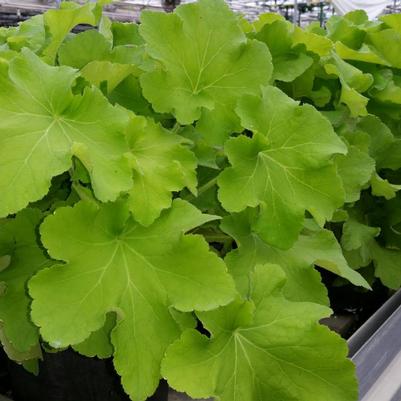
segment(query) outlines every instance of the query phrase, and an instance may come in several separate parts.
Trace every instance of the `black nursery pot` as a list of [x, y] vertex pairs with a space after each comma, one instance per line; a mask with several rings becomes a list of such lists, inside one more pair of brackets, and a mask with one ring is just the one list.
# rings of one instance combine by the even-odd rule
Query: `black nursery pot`
[[[8, 365], [13, 397], [13, 401], [130, 401], [129, 397], [125, 394], [121, 386], [119, 377], [115, 372], [111, 360], [102, 360], [95, 358], [87, 358], [69, 350], [56, 353], [44, 353], [44, 358], [41, 362], [39, 375], [35, 376], [27, 372], [20, 366], [10, 360]], [[148, 399], [148, 401], [168, 401], [168, 385], [162, 381], [155, 395]]]

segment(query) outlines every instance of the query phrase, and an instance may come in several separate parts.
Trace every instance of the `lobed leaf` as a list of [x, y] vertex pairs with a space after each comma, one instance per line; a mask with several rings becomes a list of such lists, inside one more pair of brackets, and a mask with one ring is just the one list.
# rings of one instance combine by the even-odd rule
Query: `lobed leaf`
[[111, 334], [111, 340], [114, 350], [114, 364], [117, 371], [122, 377], [122, 384], [133, 400], [143, 400], [154, 393], [160, 378], [160, 362], [168, 345], [179, 336], [180, 329], [169, 309], [171, 305], [181, 311], [208, 310], [230, 302], [235, 294], [232, 279], [226, 272], [225, 265], [214, 253], [210, 252], [206, 243], [200, 236], [183, 234], [193, 228], [216, 217], [203, 215], [193, 206], [181, 200], [175, 200], [171, 208], [165, 211], [153, 224], [146, 228], [140, 225], [130, 216], [127, 205], [121, 202], [99, 206], [88, 202], [81, 202], [72, 207], [60, 208], [45, 220], [41, 228], [42, 240], [52, 258], [67, 262], [42, 271], [31, 280], [29, 285], [30, 293], [33, 298], [32, 317], [44, 339], [56, 348], [79, 344], [104, 325], [107, 312], [116, 311], [119, 317], [118, 322]]
[[288, 301], [281, 293], [281, 288], [285, 279], [283, 272], [277, 265], [268, 266], [258, 266], [253, 275], [253, 283], [250, 301], [238, 301], [212, 312], [200, 313], [198, 316], [211, 333], [210, 339], [193, 330], [186, 331], [179, 340], [169, 347], [162, 368], [163, 373], [175, 389], [187, 392], [192, 398], [204, 398], [212, 396], [222, 401], [244, 400], [249, 401], [303, 400], [328, 401], [356, 400], [358, 396], [353, 364], [346, 358], [347, 352], [346, 343], [326, 328], [315, 322], [330, 312], [327, 308], [312, 303]]
[[343, 203], [344, 195], [340, 180], [331, 161], [332, 155], [346, 153], [346, 147], [335, 134], [329, 122], [309, 105], [300, 106], [275, 87], [265, 87], [262, 97], [247, 96], [242, 98], [237, 109], [243, 125], [254, 133], [252, 138], [241, 136], [228, 140], [225, 150], [232, 167], [226, 168], [219, 177], [219, 199], [225, 209], [231, 212], [238, 212], [248, 207], [261, 206], [260, 222], [257, 228], [258, 233], [270, 244], [284, 249], [290, 247], [295, 241], [301, 229], [305, 210], [309, 211], [320, 224], [331, 218], [333, 211]]

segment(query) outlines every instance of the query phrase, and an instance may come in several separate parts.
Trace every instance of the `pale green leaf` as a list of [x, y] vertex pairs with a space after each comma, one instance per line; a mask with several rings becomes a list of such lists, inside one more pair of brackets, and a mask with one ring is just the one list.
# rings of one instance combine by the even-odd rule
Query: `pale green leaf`
[[[2, 327], [2, 341], [6, 349], [14, 349], [16, 352], [8, 351], [11, 357], [15, 359], [20, 359], [22, 354], [32, 356], [31, 351], [38, 348], [39, 340], [38, 330], [29, 318], [30, 304], [31, 300], [27, 293], [26, 287], [29, 279], [38, 271], [51, 264], [50, 260], [46, 257], [38, 242], [36, 230], [42, 218], [42, 213], [35, 209], [25, 209], [12, 218], [0, 221], [0, 249], [2, 255], [8, 254], [11, 262], [4, 270], [0, 271], [0, 281], [4, 286], [4, 291], [0, 296], [0, 319]], [[28, 359], [25, 355], [22, 359]]]
[[171, 386], [180, 391], [184, 391], [194, 398], [204, 398], [213, 396], [215, 400], [226, 401], [295, 401], [353, 401], [359, 398], [354, 366], [347, 358], [348, 350], [345, 341], [325, 327], [318, 324], [317, 320], [329, 314], [330, 310], [324, 307], [310, 303], [288, 301], [280, 292], [285, 278], [279, 266], [257, 266], [253, 279], [253, 288], [250, 301], [238, 301], [215, 311], [198, 314], [200, 319], [212, 334], [209, 338], [193, 330], [188, 330], [168, 350], [161, 370]]
[[131, 174], [127, 160], [122, 156], [129, 150], [122, 132], [128, 121], [125, 111], [112, 107], [97, 89], [88, 89], [81, 95], [74, 96], [71, 91], [71, 86], [76, 76], [75, 70], [68, 67], [50, 67], [28, 50], [24, 50], [20, 56], [11, 61], [8, 76], [0, 75], [0, 155], [1, 163], [0, 188], [3, 195], [0, 204], [0, 215], [4, 216], [22, 209], [30, 202], [41, 199], [48, 192], [51, 178], [69, 169], [72, 164], [71, 159], [73, 155], [77, 156], [89, 172], [95, 194], [101, 201], [114, 200], [122, 191], [130, 189], [132, 183]]
[[386, 179], [381, 178], [377, 173], [372, 176], [372, 177], [370, 181], [372, 192], [373, 195], [377, 196], [381, 196], [385, 198], [387, 200], [394, 198], [396, 195], [397, 191], [401, 190], [401, 185], [392, 184]]
[[107, 58], [111, 51], [111, 43], [101, 34], [94, 29], [85, 31], [74, 36], [70, 40], [66, 40], [61, 46], [58, 52], [58, 58], [59, 64], [66, 65], [80, 69], [92, 61], [97, 60], [103, 60]]
[[401, 252], [399, 249], [389, 249], [381, 245], [375, 239], [380, 233], [380, 228], [376, 227], [372, 227], [360, 222], [354, 217], [348, 220], [344, 225], [341, 242], [344, 249], [348, 251], [348, 257], [353, 260], [361, 267], [366, 266], [372, 262], [375, 268], [375, 276], [379, 278], [385, 286], [394, 289], [398, 289], [401, 285], [401, 266], [400, 268]]
[[10, 49], [20, 51], [23, 47], [27, 47], [33, 51], [37, 52], [41, 50], [45, 43], [45, 31], [44, 20], [43, 15], [36, 15], [31, 18], [27, 20], [20, 23], [15, 31], [7, 37], [7, 43]]
[[255, 264], [277, 263], [284, 269], [288, 279], [284, 287], [284, 293], [287, 298], [296, 301], [306, 301], [327, 304], [327, 295], [318, 272], [313, 269], [313, 265], [317, 265], [348, 280], [356, 285], [370, 288], [363, 277], [349, 267], [342, 253], [341, 248], [333, 234], [327, 230], [323, 230], [317, 227], [316, 231], [303, 233], [289, 250], [283, 251], [268, 245], [251, 229], [253, 215], [249, 211], [246, 213], [236, 214], [231, 217], [224, 218], [221, 228], [235, 239], [239, 247], [227, 255], [225, 259], [231, 273], [236, 281], [237, 287], [242, 295], [246, 295], [250, 289], [250, 274]]
[[43, 55], [46, 61], [53, 64], [60, 46], [69, 32], [77, 25], [82, 24], [96, 25], [98, 18], [98, 7], [96, 3], [89, 2], [82, 6], [75, 3], [69, 3], [65, 2], [63, 8], [55, 10], [51, 9], [44, 14], [44, 20], [47, 31], [50, 37], [50, 41], [44, 50]]
[[372, 240], [380, 234], [380, 228], [376, 227], [371, 227], [366, 225], [359, 222], [354, 218], [350, 218], [344, 223], [341, 241], [342, 246], [345, 250], [350, 251], [362, 248], [363, 247], [367, 247]]
[[128, 45], [142, 45], [144, 42], [141, 36], [139, 35], [138, 26], [137, 24], [113, 21], [111, 28], [112, 33], [113, 37], [113, 46]]
[[335, 47], [336, 52], [342, 59], [347, 60], [360, 61], [375, 64], [383, 65], [387, 66], [390, 64], [385, 60], [380, 55], [375, 52], [374, 48], [369, 47], [367, 44], [363, 44], [361, 48], [357, 50], [348, 47], [341, 42], [336, 42]]
[[256, 264], [277, 263], [284, 269], [288, 279], [283, 288], [283, 292], [288, 299], [295, 301], [305, 301], [328, 305], [327, 291], [322, 283], [320, 274], [313, 268], [312, 264], [314, 260], [309, 257], [305, 258], [305, 252], [300, 243], [296, 242], [292, 248], [286, 251], [283, 251], [268, 245], [253, 231], [251, 225], [252, 215], [250, 211], [238, 214], [224, 218], [222, 224], [222, 230], [234, 238], [238, 245], [238, 249], [233, 250], [226, 256], [225, 261], [231, 274], [234, 278], [238, 290], [243, 297], [248, 297], [251, 290], [251, 274]]
[[287, 21], [278, 20], [270, 24], [266, 24], [255, 36], [256, 39], [266, 44], [271, 52], [273, 65], [273, 79], [287, 82], [291, 82], [306, 71], [313, 64], [313, 59], [304, 53], [293, 49], [293, 37], [294, 26]]
[[335, 75], [339, 78], [341, 85], [341, 89], [340, 102], [348, 106], [353, 117], [364, 116], [368, 114], [366, 107], [368, 103], [369, 99], [361, 94], [368, 90], [373, 83], [373, 78], [371, 74], [363, 72], [357, 68], [341, 59], [337, 54], [332, 53], [332, 55], [324, 64], [325, 71], [329, 74]]
[[130, 208], [136, 220], [144, 225], [149, 225], [157, 218], [162, 210], [170, 207], [172, 199], [172, 192], [179, 191], [186, 187], [195, 193], [197, 184], [196, 171], [197, 164], [194, 154], [185, 146], [183, 138], [165, 129], [160, 125], [145, 117], [136, 117], [131, 120], [128, 128], [127, 137], [130, 149], [131, 165], [134, 171], [133, 179], [135, 183], [129, 193]]
[[168, 345], [179, 335], [180, 329], [169, 310], [172, 305], [181, 311], [208, 310], [231, 301], [234, 295], [234, 286], [222, 260], [209, 250], [207, 243], [200, 236], [183, 234], [195, 227], [216, 217], [201, 214], [195, 207], [181, 200], [176, 200], [152, 225], [146, 228], [140, 225], [130, 216], [127, 205], [121, 202], [100, 206], [82, 201], [73, 207], [60, 208], [41, 225], [42, 240], [49, 253], [54, 259], [67, 261], [49, 269], [43, 270], [30, 281], [29, 287], [32, 298], [32, 318], [40, 328], [41, 335], [51, 346], [58, 348], [81, 343], [93, 332], [104, 326], [107, 312], [116, 311], [119, 317], [118, 322], [111, 335], [111, 340], [114, 350], [114, 365], [121, 376], [124, 388], [134, 401], [143, 401], [154, 392], [160, 379], [160, 362]]
[[301, 44], [305, 46], [307, 50], [316, 54], [320, 56], [327, 56], [331, 51], [333, 47], [333, 44], [331, 40], [324, 36], [319, 35], [315, 33], [302, 29], [299, 27], [295, 27], [294, 31], [293, 40], [294, 45], [297, 45]]
[[137, 71], [136, 67], [132, 65], [126, 64], [113, 63], [109, 61], [91, 61], [82, 68], [81, 73], [83, 77], [94, 85], [100, 87], [103, 82], [107, 83], [107, 92], [109, 93], [113, 91], [121, 82], [131, 74]]
[[344, 198], [341, 182], [331, 161], [332, 156], [337, 153], [346, 153], [346, 147], [336, 135], [328, 121], [310, 105], [301, 106], [275, 87], [265, 87], [263, 91], [263, 98], [248, 96], [242, 98], [237, 109], [243, 125], [254, 133], [252, 138], [242, 136], [231, 139], [226, 143], [225, 151], [232, 166], [224, 170], [219, 177], [219, 198], [224, 208], [231, 212], [237, 212], [249, 207], [261, 206], [261, 215], [258, 230], [265, 240], [271, 244], [283, 248], [289, 248], [295, 241], [301, 229], [305, 210], [309, 211], [321, 225], [332, 216], [335, 209], [342, 205]]
[[368, 35], [369, 41], [379, 54], [385, 60], [392, 66], [396, 68], [401, 68], [401, 55], [400, 51], [401, 47], [401, 32], [397, 31], [393, 29], [385, 29], [383, 30], [370, 32]]
[[[237, 100], [243, 94], [259, 94], [260, 86], [269, 83], [272, 69], [269, 51], [265, 45], [255, 40], [248, 40], [242, 31], [236, 16], [222, 0], [199, 0], [198, 2], [181, 6], [172, 14], [144, 12], [141, 17], [140, 33], [146, 42], [146, 49], [152, 57], [160, 62], [160, 67], [141, 76], [141, 82], [145, 96], [152, 104], [156, 111], [172, 113], [181, 124], [190, 124], [200, 119], [201, 125], [209, 128], [204, 134], [210, 144], [221, 144], [231, 132], [238, 129], [238, 119], [233, 111]], [[214, 124], [208, 123], [211, 118]]]
[[110, 358], [113, 354], [113, 348], [110, 336], [113, 329], [116, 323], [116, 315], [113, 313], [109, 313], [107, 316], [106, 321], [103, 327], [96, 331], [91, 333], [89, 337], [81, 343], [73, 346], [73, 349], [83, 355], [89, 357], [106, 358]]
[[368, 134], [370, 139], [369, 149], [369, 153], [374, 160], [375, 158], [377, 170], [385, 169], [388, 168], [394, 170], [401, 168], [401, 139], [394, 136], [389, 128], [377, 117], [373, 115], [369, 115], [358, 121], [357, 128], [362, 131]]
[[360, 197], [360, 193], [361, 191], [369, 181], [375, 171], [375, 160], [370, 157], [368, 153], [361, 151], [357, 146], [349, 145], [347, 155], [341, 155], [337, 156], [336, 161], [337, 169], [338, 173], [342, 179], [345, 192], [345, 202], [356, 202]]
[[387, 249], [378, 245], [377, 242], [371, 242], [371, 253], [375, 268], [375, 276], [379, 278], [385, 286], [397, 290], [401, 287], [401, 267], [400, 263], [401, 257], [401, 251], [397, 249]]

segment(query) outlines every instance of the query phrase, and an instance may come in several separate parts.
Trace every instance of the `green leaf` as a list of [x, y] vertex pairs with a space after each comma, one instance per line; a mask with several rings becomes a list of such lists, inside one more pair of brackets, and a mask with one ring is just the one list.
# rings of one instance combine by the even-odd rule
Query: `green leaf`
[[401, 268], [400, 264], [401, 256], [401, 251], [397, 249], [387, 249], [378, 245], [375, 241], [371, 243], [371, 253], [372, 257], [375, 267], [375, 276], [379, 278], [385, 286], [397, 290], [401, 287]]
[[69, 32], [76, 26], [80, 24], [96, 25], [98, 18], [98, 13], [99, 9], [97, 4], [90, 2], [82, 6], [80, 6], [75, 3], [69, 2], [65, 2], [63, 8], [56, 10], [48, 10], [44, 15], [44, 20], [47, 31], [50, 36], [49, 42], [43, 52], [44, 59], [51, 64], [53, 64], [60, 46]]
[[264, 13], [259, 15], [257, 19], [252, 23], [250, 28], [248, 29], [249, 33], [253, 32], [253, 31], [257, 33], [258, 32], [266, 25], [274, 23], [276, 21], [285, 21], [285, 18], [281, 15], [277, 13]]
[[59, 64], [66, 65], [80, 69], [92, 61], [97, 60], [105, 60], [109, 55], [111, 51], [111, 43], [101, 34], [94, 29], [85, 31], [74, 36], [69, 40], [65, 41], [61, 46], [58, 53], [58, 58]]
[[130, 23], [126, 23], [113, 21], [111, 28], [113, 36], [113, 46], [128, 45], [142, 45], [144, 42], [142, 38], [139, 33], [137, 24]]
[[128, 120], [125, 111], [112, 107], [97, 89], [86, 89], [83, 95], [73, 96], [71, 86], [76, 76], [76, 72], [68, 67], [50, 67], [28, 50], [23, 50], [20, 56], [11, 61], [8, 76], [0, 75], [0, 158], [2, 162], [0, 180], [0, 188], [3, 195], [0, 204], [0, 215], [4, 216], [22, 209], [30, 202], [41, 199], [48, 192], [51, 178], [69, 169], [72, 164], [71, 159], [73, 155], [77, 156], [87, 169], [90, 174], [95, 195], [102, 201], [113, 200], [123, 191], [128, 190], [132, 184], [131, 173], [127, 161], [122, 155], [129, 150], [122, 133]]
[[234, 286], [222, 260], [209, 250], [206, 242], [200, 236], [183, 234], [193, 228], [216, 217], [201, 214], [195, 207], [181, 200], [176, 200], [151, 226], [144, 228], [131, 217], [125, 203], [107, 204], [99, 207], [93, 203], [81, 202], [72, 208], [60, 208], [41, 225], [42, 240], [49, 253], [54, 259], [67, 261], [41, 272], [30, 281], [29, 287], [32, 298], [32, 319], [40, 328], [41, 335], [51, 346], [58, 348], [81, 343], [93, 332], [104, 326], [107, 312], [114, 311], [118, 312], [119, 320], [111, 335], [111, 340], [114, 350], [114, 364], [117, 371], [122, 377], [122, 385], [134, 401], [144, 400], [154, 392], [160, 379], [160, 362], [168, 345], [179, 335], [179, 328], [169, 311], [170, 305], [182, 311], [213, 309], [231, 301], [234, 295]]
[[163, 374], [174, 389], [187, 392], [192, 398], [204, 398], [212, 396], [222, 401], [244, 400], [251, 401], [290, 401], [294, 400], [305, 401], [326, 401], [357, 400], [358, 392], [353, 363], [347, 359], [347, 347], [345, 342], [327, 328], [318, 324], [317, 320], [329, 314], [330, 310], [322, 306], [310, 303], [298, 303], [289, 301], [282, 295], [281, 290], [285, 277], [279, 266], [258, 266], [254, 274], [251, 301], [238, 301], [218, 310], [197, 315], [211, 333], [211, 339], [193, 330], [188, 330], [168, 349], [162, 368]]
[[109, 100], [114, 104], [116, 103], [137, 114], [145, 116], [152, 116], [156, 118], [155, 114], [152, 109], [150, 103], [144, 98], [142, 94], [142, 90], [139, 83], [139, 79], [133, 75], [130, 75], [120, 83], [113, 91], [114, 92], [108, 94]]
[[353, 49], [359, 49], [361, 46], [366, 36], [366, 33], [362, 26], [357, 26], [351, 19], [338, 16], [333, 16], [326, 22], [327, 36], [334, 42], [341, 42], [347, 46]]
[[380, 233], [380, 228], [376, 227], [371, 227], [363, 223], [359, 222], [357, 218], [353, 217], [344, 223], [342, 238], [341, 240], [343, 248], [349, 252], [349, 257], [354, 259], [360, 265], [356, 267], [366, 266], [373, 261], [375, 269], [375, 276], [379, 278], [383, 284], [392, 289], [398, 289], [401, 285], [401, 270], [400, 266], [401, 252], [399, 249], [389, 249], [380, 245], [375, 239]]
[[341, 249], [333, 232], [326, 230], [320, 230], [310, 235], [300, 236], [300, 238], [297, 245], [299, 246], [298, 252], [303, 256], [304, 260], [310, 263], [313, 263], [346, 279], [355, 285], [367, 288], [371, 288], [366, 281], [359, 273], [350, 268], [343, 255]]
[[401, 33], [393, 29], [383, 29], [385, 30], [369, 32], [368, 38], [371, 45], [373, 45], [376, 50], [381, 56], [385, 60], [392, 66], [396, 68], [401, 68], [401, 56], [400, 52], [401, 46]]
[[304, 53], [293, 49], [293, 40], [292, 38], [294, 29], [293, 25], [286, 21], [277, 20], [271, 24], [266, 24], [255, 36], [256, 39], [261, 41], [268, 46], [272, 56], [273, 68], [273, 79], [286, 82], [291, 82], [306, 71], [313, 64], [313, 59]]
[[339, 101], [347, 105], [353, 117], [364, 116], [368, 114], [366, 107], [368, 103], [369, 99], [361, 94], [362, 93], [368, 90], [373, 83], [373, 78], [371, 74], [365, 73], [341, 59], [334, 52], [324, 65], [325, 71], [329, 74], [335, 75], [339, 78], [341, 85], [341, 95]]
[[195, 193], [197, 184], [196, 171], [197, 164], [195, 156], [184, 144], [184, 138], [170, 132], [151, 120], [143, 117], [136, 117], [131, 120], [128, 130], [127, 137], [130, 149], [131, 165], [134, 170], [134, 185], [129, 194], [130, 209], [137, 221], [146, 226], [151, 224], [160, 214], [162, 210], [170, 207], [172, 200], [172, 192], [179, 191], [186, 187]]
[[362, 131], [368, 134], [370, 139], [369, 150], [370, 155], [375, 159], [377, 170], [388, 169], [396, 170], [401, 168], [401, 138], [395, 138], [390, 130], [377, 116], [369, 115], [358, 121], [357, 128]]
[[385, 60], [376, 52], [375, 49], [364, 43], [361, 48], [357, 50], [348, 47], [341, 42], [336, 42], [335, 47], [336, 52], [342, 59], [347, 60], [360, 61], [368, 63], [383, 65], [387, 66], [390, 64]]
[[83, 77], [94, 85], [101, 87], [101, 84], [105, 82], [107, 83], [107, 93], [111, 92], [128, 76], [138, 70], [134, 66], [126, 64], [113, 63], [109, 61], [92, 61], [84, 66], [81, 71], [81, 74]]
[[382, 196], [387, 200], [391, 199], [395, 197], [397, 191], [401, 190], [401, 185], [398, 185], [392, 184], [386, 179], [381, 178], [378, 174], [374, 174], [371, 179], [370, 184], [371, 182], [372, 193], [373, 195], [378, 196]]
[[381, 70], [377, 75], [379, 80], [378, 84], [380, 85], [375, 84], [375, 88], [372, 88], [371, 93], [372, 98], [378, 101], [386, 104], [391, 103], [398, 105], [401, 104], [401, 76], [393, 74], [391, 70]]
[[295, 241], [301, 229], [305, 210], [309, 211], [321, 225], [332, 216], [335, 209], [342, 205], [344, 198], [341, 182], [331, 161], [333, 154], [346, 152], [345, 144], [336, 136], [329, 122], [310, 105], [300, 106], [275, 87], [265, 87], [263, 91], [263, 98], [248, 96], [242, 98], [237, 109], [243, 125], [254, 133], [252, 138], [242, 136], [231, 139], [226, 143], [225, 150], [232, 167], [226, 168], [219, 177], [219, 199], [225, 209], [231, 212], [237, 212], [249, 207], [261, 206], [260, 222], [257, 228], [258, 232], [269, 243], [280, 248], [289, 248]]
[[359, 222], [354, 218], [350, 218], [344, 223], [342, 236], [341, 241], [342, 245], [345, 250], [350, 251], [359, 249], [363, 247], [367, 247], [372, 240], [380, 234], [380, 228], [376, 227], [371, 227], [366, 225]]
[[327, 56], [331, 51], [333, 47], [333, 44], [331, 40], [324, 36], [316, 34], [316, 33], [304, 30], [299, 27], [295, 27], [294, 31], [293, 40], [294, 45], [300, 45], [300, 44], [304, 45], [307, 50], [316, 54], [320, 56]]
[[246, 297], [250, 289], [250, 274], [255, 265], [268, 263], [279, 264], [284, 270], [288, 279], [283, 289], [286, 297], [294, 301], [306, 301], [327, 304], [327, 295], [319, 273], [313, 269], [313, 265], [317, 265], [352, 282], [353, 284], [369, 288], [368, 284], [359, 274], [349, 267], [342, 253], [341, 248], [331, 231], [319, 229], [314, 232], [304, 232], [290, 249], [285, 251], [267, 245], [252, 229], [252, 220], [254, 216], [250, 211], [223, 218], [222, 229], [235, 239], [239, 247], [227, 255], [225, 260], [236, 282], [239, 292]]
[[96, 331], [91, 333], [89, 337], [81, 343], [73, 346], [73, 349], [83, 355], [89, 357], [106, 358], [110, 358], [113, 354], [113, 348], [110, 336], [113, 329], [116, 323], [116, 316], [113, 312], [113, 314], [107, 314], [106, 321], [103, 327]]
[[371, 158], [367, 152], [362, 151], [357, 147], [352, 145], [349, 146], [347, 155], [341, 155], [337, 156], [336, 161], [337, 169], [338, 173], [342, 179], [345, 192], [345, 202], [356, 202], [360, 197], [360, 193], [361, 191], [369, 181], [375, 171], [375, 160]]
[[146, 42], [146, 48], [151, 57], [160, 62], [160, 67], [141, 76], [141, 82], [145, 97], [150, 101], [157, 112], [166, 112], [174, 114], [180, 124], [190, 124], [200, 119], [201, 130], [210, 144], [221, 144], [231, 132], [240, 129], [238, 119], [233, 111], [238, 98], [244, 94], [258, 94], [261, 85], [268, 84], [272, 69], [269, 51], [265, 45], [255, 40], [248, 40], [242, 31], [236, 16], [222, 0], [200, 0], [196, 3], [184, 5], [171, 14], [143, 12], [141, 18], [140, 33]]
[[253, 217], [251, 211], [241, 213], [232, 215], [224, 218], [221, 226], [222, 230], [235, 239], [238, 247], [227, 254], [225, 261], [231, 274], [234, 278], [239, 293], [244, 297], [248, 297], [251, 290], [251, 275], [255, 265], [261, 264], [274, 263], [279, 264], [284, 270], [288, 279], [283, 288], [283, 292], [288, 299], [295, 301], [305, 301], [328, 305], [327, 291], [321, 281], [321, 275], [312, 267], [313, 259], [309, 258], [305, 259], [305, 253], [298, 242], [289, 250], [283, 251], [268, 245], [256, 233], [252, 231], [251, 222]]
[[[12, 218], [0, 221], [0, 256], [8, 256], [10, 262], [8, 266], [0, 271], [0, 281], [5, 287], [0, 297], [0, 319], [2, 327], [2, 341], [7, 351], [11, 348], [16, 352], [9, 351], [10, 357], [18, 360], [27, 359], [26, 354], [30, 357], [33, 350], [38, 348], [39, 338], [38, 330], [30, 320], [29, 315], [31, 300], [26, 291], [27, 281], [37, 272], [52, 263], [45, 255], [38, 243], [36, 229], [42, 219], [42, 213], [35, 209], [25, 209]], [[26, 355], [21, 357], [21, 353]]]
[[[42, 353], [41, 348], [39, 342], [38, 342], [32, 347], [27, 351], [18, 351], [15, 347], [6, 336], [4, 332], [3, 326], [0, 322], [0, 342], [2, 347], [8, 358], [21, 365], [26, 366], [32, 365], [36, 361], [42, 357]], [[37, 372], [33, 372], [31, 373], [37, 374]], [[31, 370], [25, 368], [29, 371]]]
[[45, 31], [44, 20], [43, 15], [36, 15], [31, 18], [25, 21], [21, 22], [16, 30], [7, 37], [7, 43], [10, 49], [20, 51], [23, 47], [27, 47], [33, 51], [37, 52], [41, 50], [45, 43]]
[[401, 33], [401, 18], [399, 14], [391, 14], [389, 15], [384, 15], [380, 17], [380, 20], [385, 23], [388, 27], [392, 28], [397, 31]]

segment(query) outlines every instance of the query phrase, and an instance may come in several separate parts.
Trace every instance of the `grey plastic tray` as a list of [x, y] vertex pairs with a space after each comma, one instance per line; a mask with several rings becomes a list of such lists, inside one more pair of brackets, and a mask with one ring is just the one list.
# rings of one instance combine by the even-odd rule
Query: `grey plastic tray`
[[350, 356], [356, 365], [359, 382], [359, 401], [401, 401], [401, 289], [375, 313], [349, 340]]

